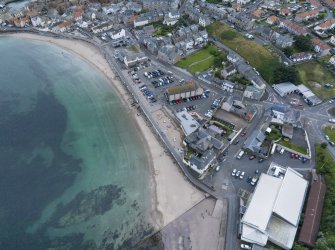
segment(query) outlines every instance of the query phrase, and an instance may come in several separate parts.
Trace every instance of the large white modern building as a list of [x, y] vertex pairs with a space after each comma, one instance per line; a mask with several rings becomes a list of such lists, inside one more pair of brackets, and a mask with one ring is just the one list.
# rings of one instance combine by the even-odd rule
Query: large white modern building
[[293, 245], [307, 190], [308, 182], [297, 172], [291, 168], [287, 168], [285, 173], [275, 175], [262, 174], [257, 185], [252, 197], [241, 222], [242, 226], [242, 232], [241, 239], [248, 242], [263, 246], [269, 241], [285, 249], [291, 249]]

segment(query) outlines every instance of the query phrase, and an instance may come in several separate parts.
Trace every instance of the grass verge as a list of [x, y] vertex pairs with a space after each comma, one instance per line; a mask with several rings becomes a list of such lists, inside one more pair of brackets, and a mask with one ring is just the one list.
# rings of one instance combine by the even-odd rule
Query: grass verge
[[324, 146], [321, 144], [316, 144], [315, 148], [316, 152], [316, 168], [319, 174], [324, 175], [327, 188], [323, 210], [320, 228], [319, 233], [320, 237], [317, 241], [315, 249], [335, 249], [335, 194], [335, 162], [333, 158], [327, 148], [326, 143]]
[[279, 144], [283, 146], [291, 149], [301, 153], [303, 154], [307, 154], [307, 149], [301, 146], [296, 145], [284, 140], [281, 141], [277, 144]]

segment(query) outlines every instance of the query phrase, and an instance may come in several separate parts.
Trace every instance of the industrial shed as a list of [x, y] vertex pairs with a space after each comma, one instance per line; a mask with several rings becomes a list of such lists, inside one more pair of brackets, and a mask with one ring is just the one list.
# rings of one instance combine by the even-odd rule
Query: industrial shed
[[204, 92], [205, 91], [194, 82], [190, 82], [183, 85], [178, 86], [174, 86], [167, 89], [166, 93], [168, 101], [170, 102], [175, 100], [179, 100], [179, 99], [192, 97], [200, 95], [202, 95]]
[[323, 206], [326, 190], [326, 186], [324, 182], [323, 177], [318, 174], [315, 179], [312, 180], [310, 191], [308, 198], [305, 214], [304, 221], [300, 233], [299, 238], [299, 242], [309, 247], [314, 247], [317, 236], [319, 230], [321, 219]]

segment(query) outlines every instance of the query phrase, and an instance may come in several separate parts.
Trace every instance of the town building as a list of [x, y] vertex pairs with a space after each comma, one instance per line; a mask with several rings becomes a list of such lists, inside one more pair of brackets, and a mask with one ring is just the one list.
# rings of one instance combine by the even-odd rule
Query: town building
[[191, 169], [197, 173], [200, 177], [205, 174], [208, 169], [216, 164], [216, 155], [214, 151], [212, 150], [207, 150], [201, 155], [193, 154], [190, 158], [188, 162], [184, 160], [184, 164], [185, 162]]
[[211, 24], [210, 18], [208, 16], [202, 15], [199, 17], [199, 25], [203, 27], [206, 27]]
[[320, 226], [322, 213], [326, 190], [326, 185], [324, 180], [322, 176], [315, 173], [313, 173], [311, 183], [311, 185], [307, 202], [306, 210], [305, 211], [303, 224], [301, 228], [299, 238], [299, 242], [308, 247], [313, 248], [315, 245]]
[[261, 99], [265, 92], [265, 89], [260, 89], [253, 86], [247, 86], [243, 94], [244, 97], [247, 98], [255, 100], [259, 100], [258, 101]]
[[229, 14], [228, 17], [228, 21], [233, 24], [238, 28], [246, 31], [251, 30], [254, 26], [254, 21], [243, 14]]
[[295, 63], [299, 63], [305, 61], [311, 60], [313, 57], [314, 56], [310, 53], [305, 52], [301, 52], [299, 53], [294, 53], [294, 54], [290, 56], [290, 59]]
[[312, 106], [318, 105], [318, 104], [322, 103], [322, 99], [321, 101], [309, 88], [302, 84], [301, 84], [297, 86], [297, 91], [303, 98], [306, 103]]
[[325, 21], [322, 23], [314, 27], [314, 30], [317, 31], [325, 31], [332, 30], [335, 26], [335, 19], [332, 19]]
[[119, 39], [124, 38], [126, 34], [124, 29], [122, 28], [118, 28], [120, 29], [113, 29], [109, 32], [108, 33], [108, 34], [112, 40], [116, 40]]
[[286, 96], [293, 93], [297, 90], [297, 86], [290, 82], [283, 82], [285, 83], [281, 83], [272, 85], [273, 89], [282, 97]]
[[272, 172], [272, 175], [262, 173], [249, 203], [241, 221], [242, 229], [241, 239], [247, 242], [263, 246], [269, 241], [285, 249], [292, 249], [299, 222], [307, 190], [308, 183], [301, 174], [289, 167], [286, 169], [272, 162], [268, 170]]
[[255, 154], [260, 155], [266, 155], [267, 151], [267, 149], [262, 147], [262, 145], [265, 139], [265, 134], [261, 131], [256, 131], [256, 130], [252, 132], [252, 133], [247, 139], [244, 143], [243, 146], [244, 149], [249, 151]]
[[183, 131], [185, 135], [186, 136], [190, 135], [198, 129], [200, 125], [187, 111], [176, 112], [176, 116], [181, 125]]
[[175, 86], [168, 88], [166, 92], [167, 100], [170, 102], [175, 100], [179, 100], [179, 99], [192, 97], [196, 96], [201, 95], [203, 94], [204, 90], [194, 82], [190, 82], [183, 85]]
[[314, 51], [318, 53], [320, 57], [321, 56], [324, 56], [329, 54], [331, 49], [331, 46], [324, 42], [320, 39], [316, 37], [313, 37], [311, 40], [311, 41]]
[[335, 55], [334, 55], [329, 59], [329, 63], [333, 65], [334, 67], [335, 65]]
[[148, 59], [143, 52], [134, 52], [127, 50], [125, 50], [121, 53], [123, 57], [123, 61], [128, 68], [132, 67], [138, 64], [139, 63], [146, 62]]
[[220, 73], [222, 77], [226, 78], [236, 73], [237, 72], [236, 67], [232, 64], [229, 65], [222, 70], [221, 71]]
[[287, 19], [281, 21], [279, 26], [285, 29], [289, 32], [295, 35], [301, 35], [305, 36], [309, 34], [308, 33], [307, 31], [304, 27], [297, 25], [299, 24], [294, 23], [291, 21]]
[[273, 15], [269, 16], [266, 20], [266, 22], [270, 25], [274, 25], [279, 23], [279, 18], [277, 16]]
[[295, 19], [295, 21], [299, 22], [308, 21], [310, 19], [312, 19], [318, 17], [319, 13], [320, 12], [316, 9], [312, 9], [312, 10], [307, 11], [296, 14]]

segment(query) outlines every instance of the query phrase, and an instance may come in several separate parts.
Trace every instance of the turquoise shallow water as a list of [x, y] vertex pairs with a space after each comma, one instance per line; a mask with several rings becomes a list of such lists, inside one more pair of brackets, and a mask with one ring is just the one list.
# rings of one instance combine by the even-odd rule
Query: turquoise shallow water
[[44, 249], [48, 247], [65, 247], [69, 249], [127, 249], [152, 230], [150, 223], [151, 195], [148, 160], [135, 126], [106, 81], [94, 68], [68, 52], [45, 43], [2, 37], [0, 41], [0, 219], [0, 249]]

